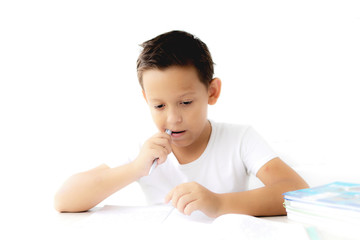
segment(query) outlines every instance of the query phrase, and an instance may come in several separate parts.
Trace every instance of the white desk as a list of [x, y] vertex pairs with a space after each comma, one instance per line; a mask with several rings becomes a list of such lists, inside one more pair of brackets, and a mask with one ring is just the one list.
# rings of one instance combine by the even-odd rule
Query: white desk
[[[136, 239], [128, 236], [124, 237], [122, 226], [109, 228], [105, 222], [94, 225], [87, 221], [96, 213], [101, 211], [104, 207], [97, 207], [87, 212], [79, 213], [59, 213], [49, 206], [41, 209], [31, 208], [31, 210], [23, 209], [22, 210], [11, 208], [7, 215], [5, 210], [5, 215], [0, 216], [4, 220], [0, 232], [0, 239], [65, 239], [69, 240], [74, 239]], [[147, 239], [156, 239], [156, 233], [165, 227], [160, 224], [151, 229], [146, 229], [142, 226], [137, 228], [129, 229], [125, 232], [134, 231], [146, 231]], [[319, 231], [322, 240], [346, 240], [351, 238], [340, 237], [327, 232]], [[274, 217], [266, 217], [260, 218], [273, 222], [279, 222], [287, 224], [291, 223], [286, 216], [278, 216]], [[187, 227], [179, 226], [177, 231], [187, 231]], [[188, 239], [195, 239], [191, 234], [192, 232], [190, 229]], [[177, 239], [170, 236], [166, 239]], [[197, 235], [196, 239], [204, 239]]]
[[[74, 236], [80, 237], [82, 233], [81, 229], [85, 229], [83, 223], [87, 219], [93, 214], [102, 209], [101, 207], [96, 207], [90, 211], [82, 213], [59, 213], [53, 212], [51, 222], [47, 223], [47, 225], [51, 223], [50, 229], [53, 229], [61, 233], [63, 237], [67, 237], [67, 239], [75, 239]], [[318, 239], [327, 240], [338, 240], [353, 239], [357, 239], [356, 237], [352, 238], [340, 236], [335, 234], [323, 231], [317, 229], [317, 232], [320, 238]], [[274, 222], [286, 223], [291, 224], [292, 222], [288, 220], [286, 216], [276, 216], [272, 217], [261, 217], [261, 218], [269, 221]], [[115, 235], [118, 237], [117, 239], [121, 238], [121, 228], [119, 225], [119, 229], [113, 229], [110, 235], [116, 239]], [[102, 237], [102, 233], [97, 232], [94, 237], [98, 237], [99, 233]], [[66, 230], [67, 231], [71, 232], [71, 235], [66, 234]], [[101, 230], [102, 226], [96, 226]], [[150, 235], [148, 239], [153, 239]], [[159, 225], [159, 229], [162, 227]], [[140, 231], [142, 229], [137, 229]], [[78, 229], [79, 231], [75, 230]], [[109, 234], [109, 232], [106, 233]]]

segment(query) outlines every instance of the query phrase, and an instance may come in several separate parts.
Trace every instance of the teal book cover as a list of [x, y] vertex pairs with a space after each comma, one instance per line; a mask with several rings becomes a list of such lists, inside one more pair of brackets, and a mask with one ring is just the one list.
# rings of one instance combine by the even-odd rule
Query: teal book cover
[[287, 192], [283, 194], [285, 200], [292, 201], [296, 201], [305, 203], [309, 203], [318, 205], [322, 205], [340, 208], [344, 208], [353, 210], [360, 211], [360, 184], [353, 183], [339, 182], [335, 182], [316, 187]]

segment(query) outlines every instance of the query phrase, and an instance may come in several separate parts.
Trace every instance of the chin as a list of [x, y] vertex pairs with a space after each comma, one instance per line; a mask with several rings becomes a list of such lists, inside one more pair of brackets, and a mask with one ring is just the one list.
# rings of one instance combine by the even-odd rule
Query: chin
[[186, 140], [178, 141], [174, 141], [173, 139], [172, 144], [173, 145], [177, 147], [186, 147], [190, 146], [193, 142], [194, 141], [189, 142], [191, 141], [184, 141]]

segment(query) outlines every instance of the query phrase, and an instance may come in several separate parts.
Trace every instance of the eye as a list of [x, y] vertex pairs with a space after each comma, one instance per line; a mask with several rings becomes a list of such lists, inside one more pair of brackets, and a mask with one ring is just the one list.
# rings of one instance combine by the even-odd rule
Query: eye
[[165, 105], [163, 104], [158, 104], [160, 105], [155, 105], [154, 108], [156, 109], [160, 109], [164, 108]]
[[187, 105], [189, 105], [193, 102], [191, 101], [185, 101], [180, 104]]

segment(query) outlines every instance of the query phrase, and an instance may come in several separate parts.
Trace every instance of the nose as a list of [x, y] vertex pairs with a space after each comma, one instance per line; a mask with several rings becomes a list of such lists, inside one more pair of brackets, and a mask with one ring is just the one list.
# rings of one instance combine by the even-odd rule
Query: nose
[[173, 108], [169, 108], [168, 111], [167, 116], [167, 120], [168, 124], [177, 124], [182, 122], [183, 118], [182, 119], [182, 114], [180, 109], [176, 107], [171, 107]]

